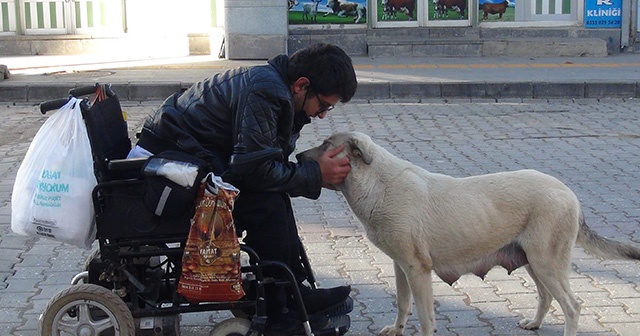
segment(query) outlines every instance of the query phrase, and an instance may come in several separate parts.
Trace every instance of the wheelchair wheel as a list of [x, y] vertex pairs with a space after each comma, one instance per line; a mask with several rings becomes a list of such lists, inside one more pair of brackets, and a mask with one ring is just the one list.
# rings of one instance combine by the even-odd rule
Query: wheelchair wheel
[[70, 287], [55, 295], [49, 302], [40, 318], [39, 325], [40, 335], [46, 336], [83, 335], [126, 336], [135, 336], [134, 320], [128, 307], [120, 297], [103, 287], [91, 284], [78, 284]]
[[209, 335], [212, 336], [242, 336], [247, 335], [251, 327], [251, 323], [249, 320], [242, 318], [231, 318], [222, 321], [215, 326]]

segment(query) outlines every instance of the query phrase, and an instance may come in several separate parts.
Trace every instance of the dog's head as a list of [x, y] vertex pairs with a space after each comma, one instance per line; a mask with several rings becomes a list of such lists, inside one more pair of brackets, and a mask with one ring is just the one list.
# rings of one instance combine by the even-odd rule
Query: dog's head
[[343, 133], [336, 133], [325, 139], [321, 145], [310, 149], [298, 154], [296, 157], [298, 161], [310, 160], [316, 160], [325, 152], [331, 149], [344, 145], [344, 150], [336, 156], [349, 156], [352, 168], [362, 165], [370, 165], [374, 159], [369, 148], [373, 143], [370, 137], [364, 133], [356, 132], [345, 132]]

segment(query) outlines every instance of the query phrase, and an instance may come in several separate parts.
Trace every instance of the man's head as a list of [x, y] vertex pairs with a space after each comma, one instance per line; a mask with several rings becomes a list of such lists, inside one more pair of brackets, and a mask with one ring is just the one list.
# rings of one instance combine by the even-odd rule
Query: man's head
[[[350, 57], [340, 48], [334, 45], [322, 43], [319, 43], [297, 51], [289, 57], [288, 80], [293, 86], [300, 78], [306, 78], [305, 85], [309, 95], [318, 95], [322, 98], [332, 96], [337, 96], [339, 100], [344, 103], [348, 102], [354, 95], [357, 87], [357, 82], [354, 68]], [[327, 109], [327, 101], [320, 101], [321, 108]]]

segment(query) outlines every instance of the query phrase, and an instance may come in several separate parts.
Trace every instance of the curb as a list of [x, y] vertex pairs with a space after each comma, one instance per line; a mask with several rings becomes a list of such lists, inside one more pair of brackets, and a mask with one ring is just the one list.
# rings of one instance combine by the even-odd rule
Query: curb
[[[618, 81], [614, 82], [457, 82], [369, 82], [359, 83], [358, 89], [353, 99], [364, 100], [423, 99], [438, 98], [487, 98], [491, 99], [514, 98], [640, 98], [640, 81]], [[38, 103], [67, 96], [69, 89], [81, 86], [94, 85], [94, 82], [67, 82], [59, 84], [38, 84], [0, 85], [0, 101]], [[121, 100], [128, 101], [164, 100], [173, 93], [184, 90], [194, 84], [188, 82], [162, 83], [142, 82], [136, 83], [113, 84], [113, 88]]]
[[417, 99], [440, 98], [489, 98], [493, 99], [510, 98], [640, 98], [640, 82], [635, 81], [627, 82], [598, 83], [576, 82], [476, 82], [454, 83], [365, 83], [359, 84], [358, 90], [354, 98], [363, 99]]

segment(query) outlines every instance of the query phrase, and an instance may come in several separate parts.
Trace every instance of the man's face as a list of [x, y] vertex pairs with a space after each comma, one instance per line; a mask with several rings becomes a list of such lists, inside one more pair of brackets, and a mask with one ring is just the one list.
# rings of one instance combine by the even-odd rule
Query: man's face
[[301, 108], [309, 118], [313, 118], [317, 117], [322, 120], [332, 108], [340, 101], [340, 96], [337, 94], [329, 96], [325, 96], [321, 94], [316, 93], [312, 88], [308, 88], [305, 93], [303, 99]]

